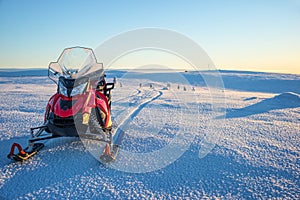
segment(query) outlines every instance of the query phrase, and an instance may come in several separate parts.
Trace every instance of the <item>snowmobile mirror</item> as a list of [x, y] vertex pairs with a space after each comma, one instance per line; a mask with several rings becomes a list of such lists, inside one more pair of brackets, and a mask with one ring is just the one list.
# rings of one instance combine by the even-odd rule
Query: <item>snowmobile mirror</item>
[[52, 62], [49, 64], [48, 71], [48, 76], [51, 80], [57, 84], [58, 84], [58, 80], [61, 75], [62, 77], [62, 71], [60, 65], [56, 62]]

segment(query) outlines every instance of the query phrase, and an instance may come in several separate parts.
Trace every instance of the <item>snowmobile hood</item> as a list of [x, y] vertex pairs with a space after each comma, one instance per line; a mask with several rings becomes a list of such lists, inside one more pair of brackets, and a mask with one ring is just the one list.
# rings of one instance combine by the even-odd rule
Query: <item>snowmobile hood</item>
[[95, 107], [95, 93], [93, 92], [88, 92], [81, 95], [79, 95], [72, 97], [67, 97], [63, 95], [57, 93], [54, 97], [53, 104], [53, 111], [55, 115], [62, 117], [69, 117], [74, 115], [80, 112], [85, 113], [89, 113], [92, 107]]

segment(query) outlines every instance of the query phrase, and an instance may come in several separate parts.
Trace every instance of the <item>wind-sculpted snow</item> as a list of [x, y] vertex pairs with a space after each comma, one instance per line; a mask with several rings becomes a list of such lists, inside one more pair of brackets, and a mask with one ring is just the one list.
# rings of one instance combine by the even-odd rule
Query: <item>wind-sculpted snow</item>
[[[238, 84], [246, 72], [225, 72], [230, 78], [231, 87], [225, 89], [226, 105], [222, 103], [223, 99], [216, 96], [212, 99], [211, 92], [214, 88], [208, 88], [202, 83], [190, 85], [170, 82], [158, 82], [160, 77], [138, 76], [134, 74], [121, 78], [126, 72], [110, 71], [107, 78], [118, 76], [116, 87], [113, 92], [112, 114], [115, 128], [121, 127], [125, 132], [120, 153], [115, 163], [108, 165], [101, 164], [95, 157], [100, 155], [103, 146], [93, 141], [82, 141], [77, 138], [59, 138], [46, 142], [45, 148], [34, 157], [22, 163], [14, 163], [7, 159], [7, 155], [13, 142], [26, 146], [30, 127], [42, 125], [44, 109], [49, 98], [56, 90], [55, 85], [48, 81], [46, 76], [16, 77], [0, 77], [0, 129], [1, 133], [0, 144], [0, 199], [207, 199], [300, 199], [300, 150], [299, 146], [300, 118], [300, 108], [299, 93], [290, 90], [289, 85], [281, 85], [278, 93], [276, 87], [288, 79], [291, 82], [299, 82], [299, 77], [292, 75], [253, 73], [247, 73], [248, 80], [252, 80], [253, 86], [272, 79], [274, 89], [267, 91], [261, 86], [257, 92], [248, 85], [243, 89], [243, 85], [234, 86], [235, 76]], [[178, 144], [183, 150], [174, 161], [167, 163], [154, 170], [145, 164], [156, 165], [161, 157], [147, 157], [148, 163], [136, 156], [158, 155], [161, 150], [172, 144]], [[202, 157], [199, 153], [205, 141], [215, 142], [211, 152]], [[192, 82], [196, 83], [195, 74], [187, 72], [184, 76]], [[175, 156], [173, 152], [161, 156]], [[220, 123], [225, 123], [225, 128], [220, 128]], [[221, 118], [226, 110], [226, 119]], [[183, 140], [174, 140], [174, 138], [186, 138]]]
[[269, 112], [273, 110], [284, 109], [292, 108], [296, 108], [300, 107], [300, 96], [297, 94], [290, 92], [286, 92], [288, 93], [283, 93], [275, 96], [271, 98], [268, 98], [256, 103], [246, 107], [238, 109], [234, 109], [228, 110], [227, 115], [226, 113], [227, 118], [232, 118], [243, 117], [247, 116], [252, 115]]

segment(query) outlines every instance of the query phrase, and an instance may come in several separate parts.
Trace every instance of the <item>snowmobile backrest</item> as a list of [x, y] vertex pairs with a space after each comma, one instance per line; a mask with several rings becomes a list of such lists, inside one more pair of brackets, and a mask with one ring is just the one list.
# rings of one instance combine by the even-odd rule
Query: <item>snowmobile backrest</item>
[[[102, 80], [98, 82], [96, 90], [99, 91], [104, 94], [107, 98], [109, 102], [110, 105], [111, 95], [111, 90], [114, 89], [114, 83], [107, 83], [106, 84], [105, 79]], [[104, 88], [103, 86], [104, 84]]]

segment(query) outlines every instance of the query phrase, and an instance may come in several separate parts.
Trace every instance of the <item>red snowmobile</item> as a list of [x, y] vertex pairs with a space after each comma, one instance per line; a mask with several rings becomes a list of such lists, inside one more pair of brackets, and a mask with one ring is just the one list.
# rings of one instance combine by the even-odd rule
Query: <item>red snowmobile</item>
[[[114, 87], [114, 83], [106, 83], [104, 71], [102, 63], [98, 63], [92, 49], [80, 47], [65, 48], [57, 62], [51, 62], [48, 69], [48, 77], [57, 84], [57, 92], [49, 99], [44, 116], [44, 124], [39, 127], [31, 128], [31, 139], [29, 139], [29, 145], [23, 150], [19, 144], [15, 143], [12, 146], [8, 157], [14, 160], [19, 161], [25, 160], [34, 155], [45, 145], [39, 141], [47, 140], [58, 137], [80, 137], [86, 139], [96, 140], [107, 143], [105, 149], [100, 158], [103, 162], [109, 162], [115, 160], [119, 147], [119, 142], [118, 138], [113, 138], [112, 130], [111, 107], [111, 91]], [[19, 152], [15, 154], [15, 148], [18, 148]]]

